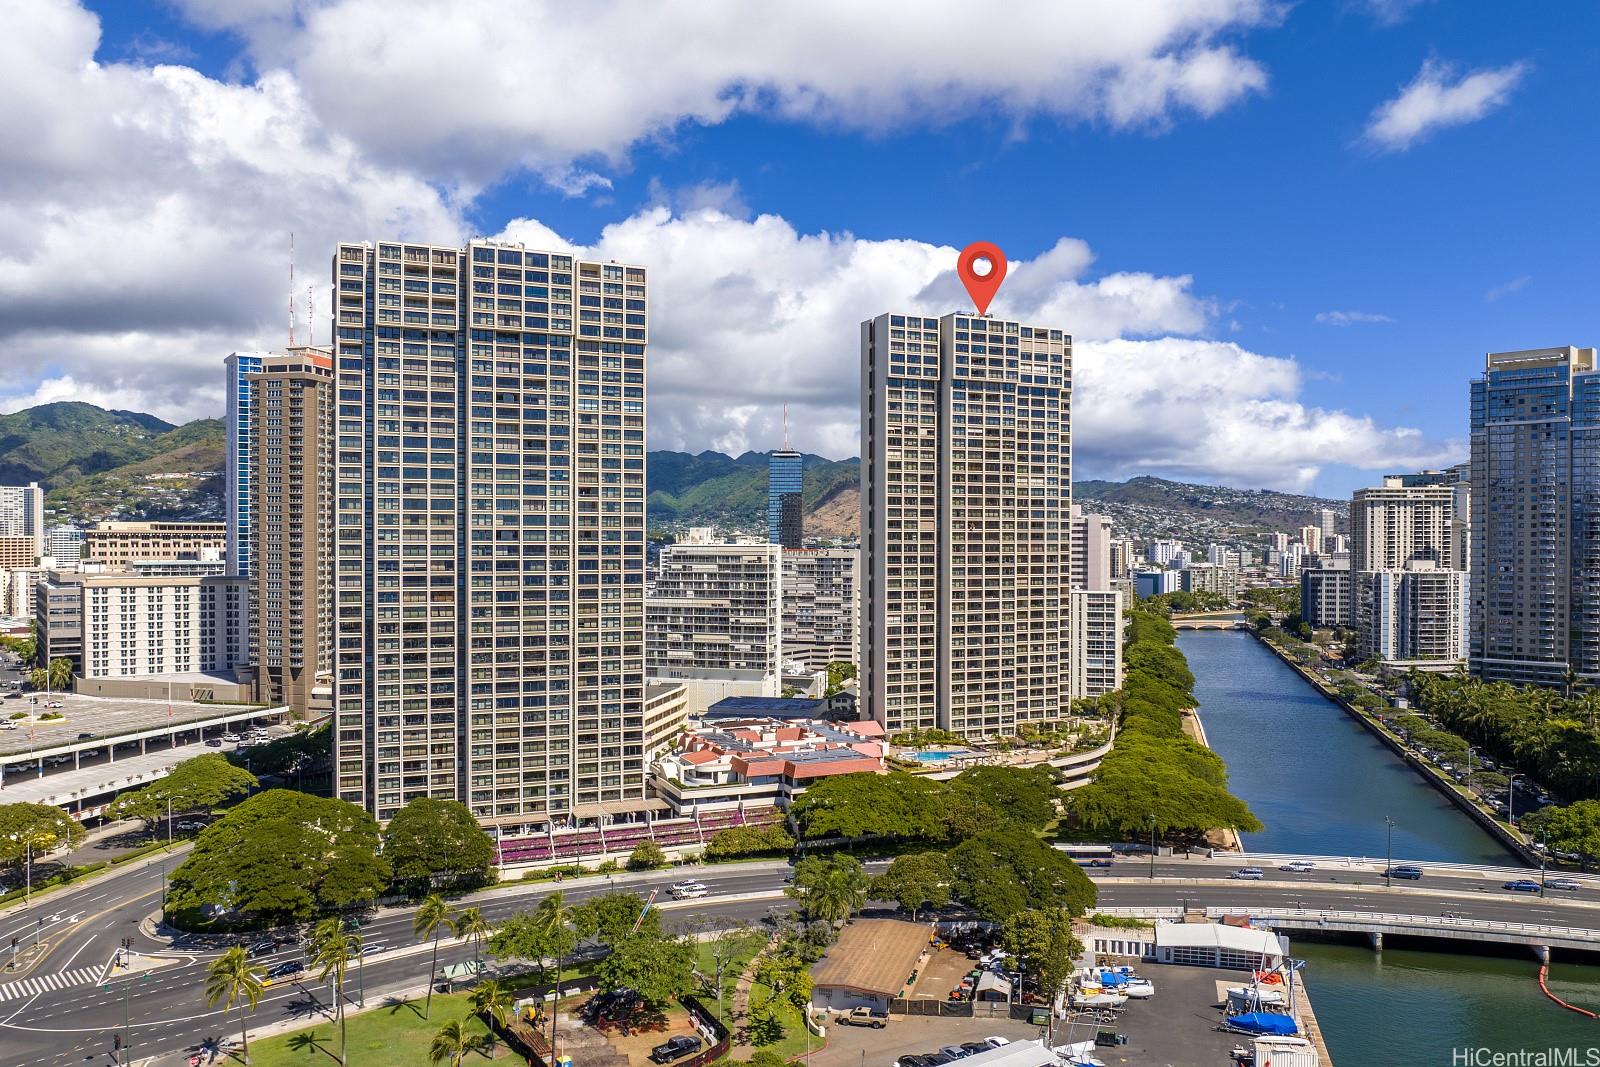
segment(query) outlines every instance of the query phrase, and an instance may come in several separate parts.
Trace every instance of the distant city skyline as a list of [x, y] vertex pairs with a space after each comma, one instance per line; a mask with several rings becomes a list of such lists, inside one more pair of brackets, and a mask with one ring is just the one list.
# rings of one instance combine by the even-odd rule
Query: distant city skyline
[[[14, 224], [0, 238], [0, 290], [16, 313], [1, 319], [0, 411], [68, 397], [180, 419], [223, 412], [222, 384], [207, 369], [228, 352], [283, 349], [293, 308], [300, 340], [327, 341], [329, 292], [318, 265], [337, 241], [372, 231], [455, 246], [482, 234], [592, 259], [651, 263], [660, 284], [653, 339], [659, 358], [649, 416], [657, 448], [768, 449], [790, 402], [797, 449], [836, 458], [857, 454], [854, 325], [886, 306], [936, 317], [969, 309], [952, 271], [956, 250], [975, 239], [995, 241], [1013, 266], [992, 310], [1001, 319], [1057, 322], [1074, 336], [1079, 476], [1119, 478], [1146, 472], [1188, 481], [1344, 495], [1385, 472], [1448, 466], [1468, 456], [1462, 401], [1485, 352], [1594, 342], [1591, 302], [1580, 274], [1550, 269], [1544, 249], [1592, 244], [1600, 227], [1579, 183], [1549, 183], [1527, 160], [1556, 157], [1580, 174], [1600, 148], [1600, 115], [1562, 73], [1569, 41], [1595, 36], [1600, 9], [1184, 1], [1159, 6], [1018, 4], [986, 15], [988, 30], [1016, 53], [998, 66], [967, 47], [970, 12], [934, 4], [904, 34], [905, 12], [875, 5], [845, 32], [824, 8], [781, 5], [766, 17], [691, 7], [626, 17], [607, 6], [573, 19], [535, 2], [507, 20], [482, 11], [419, 5], [398, 19], [362, 19], [358, 0], [304, 6], [42, 0], [13, 14], [18, 119], [0, 150]], [[413, 64], [461, 62], [515, 89], [491, 102], [466, 83], [421, 87], [405, 73]], [[381, 122], [355, 101], [392, 99], [412, 121]], [[664, 58], [640, 43], [666, 35], [695, 44]], [[288, 284], [290, 233], [300, 251], [296, 285]], [[591, 77], [617, 86], [614, 95], [583, 95]], [[97, 154], [46, 131], [71, 128]], [[395, 60], [351, 63], [350, 47]], [[1096, 32], [1112, 16], [1126, 33]]]

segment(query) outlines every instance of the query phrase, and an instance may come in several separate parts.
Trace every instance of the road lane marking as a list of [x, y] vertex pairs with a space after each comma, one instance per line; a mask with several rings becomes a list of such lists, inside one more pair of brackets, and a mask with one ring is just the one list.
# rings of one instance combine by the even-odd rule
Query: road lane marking
[[24, 997], [35, 997], [42, 993], [90, 983], [97, 980], [101, 967], [85, 967], [70, 971], [66, 971], [24, 979], [0, 985], [0, 1003]]

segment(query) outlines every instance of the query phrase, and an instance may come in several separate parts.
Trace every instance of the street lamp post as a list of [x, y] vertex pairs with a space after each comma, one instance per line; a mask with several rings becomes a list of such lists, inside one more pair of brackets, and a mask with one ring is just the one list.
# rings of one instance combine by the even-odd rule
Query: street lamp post
[[1387, 839], [1385, 881], [1386, 887], [1392, 887], [1392, 872], [1393, 868], [1392, 853], [1392, 840], [1395, 823], [1392, 818], [1385, 816], [1385, 820], [1387, 828]]
[[1151, 845], [1149, 877], [1152, 882], [1155, 878], [1156, 838], [1156, 819], [1153, 814], [1149, 814], [1148, 818], [1151, 828]]

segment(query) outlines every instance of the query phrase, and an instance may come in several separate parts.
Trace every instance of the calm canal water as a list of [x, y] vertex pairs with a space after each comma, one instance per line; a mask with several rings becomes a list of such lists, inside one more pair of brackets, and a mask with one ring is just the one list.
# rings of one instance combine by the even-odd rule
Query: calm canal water
[[[1228, 764], [1231, 790], [1245, 800], [1267, 827], [1244, 840], [1249, 850], [1379, 858], [1385, 855], [1387, 817], [1394, 819], [1394, 857], [1400, 859], [1508, 864], [1516, 861], [1488, 834], [1446, 800], [1370, 734], [1247, 633], [1182, 632], [1177, 641], [1197, 679], [1196, 693], [1209, 743]], [[1388, 948], [1380, 956], [1364, 947], [1296, 942], [1295, 953], [1307, 959], [1307, 983], [1337, 1067], [1373, 1064], [1450, 1065], [1453, 1049], [1483, 1047], [1502, 1051], [1556, 1047], [1587, 1049], [1600, 1045], [1600, 1023], [1561, 1010], [1539, 994], [1533, 957], [1490, 957]], [[1600, 1011], [1600, 967], [1558, 963], [1550, 973], [1552, 991], [1572, 1002]]]

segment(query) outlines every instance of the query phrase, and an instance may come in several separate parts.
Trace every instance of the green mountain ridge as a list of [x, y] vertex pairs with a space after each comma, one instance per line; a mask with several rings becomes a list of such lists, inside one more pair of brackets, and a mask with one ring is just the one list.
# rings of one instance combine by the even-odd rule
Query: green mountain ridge
[[[104, 409], [83, 402], [60, 402], [0, 416], [0, 484], [41, 483], [54, 520], [92, 521], [111, 517], [221, 519], [224, 493], [225, 430], [220, 419], [203, 419], [176, 426], [149, 414]], [[1110, 514], [1120, 530], [1138, 537], [1173, 531], [1296, 529], [1324, 506], [1346, 515], [1348, 502], [1266, 490], [1244, 490], [1143, 476], [1120, 482], [1089, 480], [1073, 483], [1074, 499]], [[754, 532], [765, 528], [767, 453], [749, 451], [736, 457], [713, 451], [693, 453], [662, 450], [646, 453], [647, 512], [652, 527], [677, 529], [706, 524]], [[859, 502], [859, 459], [833, 460], [807, 453], [803, 458], [805, 513], [833, 532], [854, 531]]]

